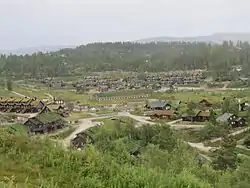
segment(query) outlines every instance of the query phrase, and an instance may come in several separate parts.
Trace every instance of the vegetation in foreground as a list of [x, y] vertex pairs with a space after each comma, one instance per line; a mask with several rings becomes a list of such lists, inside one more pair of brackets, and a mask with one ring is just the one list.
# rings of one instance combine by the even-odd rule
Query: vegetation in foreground
[[[137, 128], [131, 123], [125, 123], [115, 120], [112, 125], [112, 129], [101, 129], [95, 133], [95, 145], [86, 145], [82, 151], [71, 150], [67, 151], [60, 145], [48, 139], [41, 139], [29, 137], [19, 134], [14, 134], [5, 130], [0, 130], [0, 182], [3, 187], [23, 187], [66, 188], [70, 187], [75, 188], [85, 188], [128, 187], [153, 187], [207, 188], [214, 187], [223, 188], [227, 187], [240, 188], [248, 187], [250, 180], [248, 173], [250, 165], [250, 158], [242, 159], [237, 161], [224, 158], [218, 158], [213, 162], [212, 166], [199, 160], [198, 155], [184, 143], [180, 139], [178, 134], [165, 125], [149, 126], [144, 126]], [[229, 147], [221, 151], [225, 152], [229, 152]], [[213, 170], [214, 165], [219, 170]], [[229, 165], [233, 161], [235, 165]]]

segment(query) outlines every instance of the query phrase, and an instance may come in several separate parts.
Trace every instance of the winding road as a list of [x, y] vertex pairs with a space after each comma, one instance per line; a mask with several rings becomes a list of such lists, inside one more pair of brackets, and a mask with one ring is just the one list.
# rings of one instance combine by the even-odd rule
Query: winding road
[[[142, 116], [133, 115], [128, 112], [118, 112], [120, 113], [113, 114], [109, 114], [101, 115], [97, 117], [87, 118], [77, 120], [79, 121], [79, 124], [74, 132], [69, 136], [63, 140], [63, 141], [64, 146], [68, 146], [70, 145], [70, 141], [79, 133], [91, 127], [97, 126], [100, 122], [94, 122], [91, 120], [96, 120], [100, 119], [116, 117], [129, 117], [137, 121], [141, 124], [146, 124], [153, 125], [157, 123], [146, 120], [149, 118]], [[174, 124], [182, 120], [180, 119], [167, 123], [173, 128], [178, 129], [195, 129], [200, 128], [205, 126], [203, 125], [176, 125]]]

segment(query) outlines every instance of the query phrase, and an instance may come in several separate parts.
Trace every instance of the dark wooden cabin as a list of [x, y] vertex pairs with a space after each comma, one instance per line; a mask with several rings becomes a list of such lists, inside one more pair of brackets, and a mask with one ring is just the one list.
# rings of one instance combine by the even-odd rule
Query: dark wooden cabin
[[147, 113], [147, 116], [151, 117], [153, 119], [157, 118], [162, 119], [172, 119], [175, 114], [177, 114], [175, 111], [171, 110], [153, 110], [155, 111], [151, 111]]
[[200, 111], [202, 110], [198, 111], [194, 114], [196, 115], [191, 115], [185, 114], [182, 116], [182, 120], [185, 121], [199, 122], [203, 122], [211, 120], [210, 119], [210, 112], [208, 111]]
[[211, 107], [212, 105], [213, 104], [209, 101], [205, 99], [203, 99], [197, 103], [206, 107]]
[[82, 148], [87, 144], [93, 144], [94, 142], [94, 140], [92, 136], [91, 135], [84, 132], [82, 132], [78, 134], [77, 133], [76, 137], [71, 140], [71, 144], [73, 147], [79, 149], [77, 148]]
[[250, 107], [250, 102], [243, 102], [245, 103], [241, 103], [240, 106], [240, 111], [247, 111]]
[[146, 105], [145, 108], [148, 110], [154, 110], [152, 111], [157, 110], [167, 110], [171, 108], [171, 105], [166, 102], [162, 101], [155, 101], [157, 102], [153, 102]]
[[216, 120], [217, 122], [224, 123], [229, 123], [227, 124], [233, 128], [242, 127], [244, 127], [246, 123], [246, 122], [244, 118], [240, 117], [237, 116], [237, 115], [230, 113], [224, 113], [223, 115], [219, 116]]
[[64, 122], [58, 114], [53, 112], [47, 112], [49, 113], [45, 113], [39, 114], [35, 117], [28, 119], [24, 124], [24, 125], [26, 128], [28, 133], [34, 134], [41, 133], [39, 134], [49, 133], [55, 131], [64, 127]]

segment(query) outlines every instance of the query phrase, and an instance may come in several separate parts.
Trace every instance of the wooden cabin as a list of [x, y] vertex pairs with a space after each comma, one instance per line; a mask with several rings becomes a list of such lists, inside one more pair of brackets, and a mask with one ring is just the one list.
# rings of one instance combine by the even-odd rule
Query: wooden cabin
[[79, 148], [83, 148], [86, 144], [90, 143], [94, 143], [94, 139], [93, 138], [90, 134], [83, 132], [82, 132], [78, 134], [77, 133], [76, 137], [71, 140], [71, 144], [73, 147], [78, 149]]
[[206, 107], [211, 107], [212, 106], [212, 102], [211, 102], [206, 99], [203, 99], [197, 103]]
[[39, 110], [43, 108], [41, 107], [45, 104], [39, 103], [39, 106], [33, 103], [37, 100], [33, 98], [14, 99], [16, 98], [0, 98], [0, 110], [1, 112], [12, 113], [35, 113], [39, 111]]
[[28, 133], [32, 134], [36, 134], [41, 133], [39, 134], [49, 133], [55, 131], [64, 127], [64, 122], [60, 116], [57, 113], [51, 112], [47, 113], [38, 114], [36, 117], [30, 118], [24, 123], [25, 128], [26, 128]]
[[230, 113], [224, 113], [224, 114], [220, 116], [215, 120], [218, 122], [222, 123], [226, 123], [233, 128], [242, 127], [244, 127], [246, 123], [245, 119], [241, 117], [238, 117], [237, 115]]
[[169, 110], [171, 108], [170, 104], [166, 103], [168, 102], [162, 101], [156, 101], [151, 103], [150, 103], [145, 106], [146, 109], [149, 110], [155, 111], [158, 110]]
[[240, 111], [247, 111], [250, 107], [250, 102], [243, 102], [245, 103], [241, 103], [240, 106]]
[[197, 111], [194, 115], [185, 114], [182, 116], [182, 120], [185, 121], [199, 122], [203, 122], [211, 120], [210, 119], [210, 112], [208, 111], [202, 111], [201, 110]]
[[172, 119], [175, 114], [177, 114], [175, 111], [171, 110], [153, 110], [155, 111], [151, 111], [147, 113], [147, 117], [148, 116], [153, 119], [157, 118], [164, 119]]

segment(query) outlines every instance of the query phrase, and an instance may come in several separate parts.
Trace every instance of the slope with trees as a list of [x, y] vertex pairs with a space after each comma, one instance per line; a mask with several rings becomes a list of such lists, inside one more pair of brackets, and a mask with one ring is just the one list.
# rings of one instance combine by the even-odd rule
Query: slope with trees
[[96, 43], [80, 46], [74, 49], [64, 49], [56, 52], [46, 53], [38, 53], [30, 55], [0, 55], [0, 67], [3, 76], [6, 72], [11, 72], [14, 76], [19, 77], [28, 76], [33, 77], [54, 76], [63, 76], [74, 73], [93, 71], [110, 71], [114, 70], [133, 71], [143, 72], [145, 71], [156, 72], [172, 70], [182, 70], [207, 69], [215, 79], [220, 80], [234, 79], [239, 76], [237, 72], [232, 72], [232, 67], [238, 65], [242, 66], [242, 73], [249, 77], [249, 65], [250, 46], [248, 42], [237, 42], [236, 44], [231, 41], [226, 41], [222, 44], [212, 44], [193, 42], [177, 42], [155, 43], [150, 43], [144, 44], [128, 42], [104, 43]]

